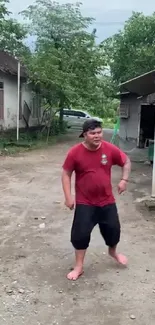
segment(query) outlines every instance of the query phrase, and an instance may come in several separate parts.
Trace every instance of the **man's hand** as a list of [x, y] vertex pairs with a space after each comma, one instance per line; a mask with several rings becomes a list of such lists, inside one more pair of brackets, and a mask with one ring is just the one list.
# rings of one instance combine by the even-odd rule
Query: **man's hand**
[[68, 200], [67, 198], [65, 202], [66, 207], [67, 207], [71, 210], [75, 209], [74, 208], [75, 203], [73, 198], [71, 196]]
[[118, 193], [121, 194], [125, 191], [126, 191], [127, 187], [127, 181], [123, 180], [122, 179], [118, 185]]

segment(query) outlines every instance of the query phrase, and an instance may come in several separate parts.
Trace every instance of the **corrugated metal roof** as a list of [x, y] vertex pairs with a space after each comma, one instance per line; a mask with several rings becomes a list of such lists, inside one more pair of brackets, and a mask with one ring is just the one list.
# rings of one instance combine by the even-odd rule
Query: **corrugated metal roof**
[[[2, 51], [0, 51], [0, 71], [2, 71], [4, 73], [12, 75], [17, 75], [18, 73], [18, 60], [6, 52]], [[23, 67], [21, 67], [21, 77], [26, 78], [26, 69]]]
[[120, 84], [120, 92], [123, 92], [128, 91], [134, 93], [138, 95], [143, 96], [151, 94], [155, 92], [155, 70], [149, 72], [139, 76], [135, 78]]

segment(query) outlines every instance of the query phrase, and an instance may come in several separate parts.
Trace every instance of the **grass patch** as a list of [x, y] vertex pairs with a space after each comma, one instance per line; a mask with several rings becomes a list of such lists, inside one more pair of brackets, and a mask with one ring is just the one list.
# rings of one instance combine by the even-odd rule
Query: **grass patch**
[[24, 152], [36, 149], [46, 148], [56, 143], [62, 139], [66, 133], [65, 131], [56, 135], [50, 135], [47, 144], [47, 136], [39, 130], [32, 130], [34, 129], [28, 131], [22, 130], [20, 130], [20, 134], [18, 143], [16, 137], [16, 130], [11, 130], [1, 133], [0, 138], [0, 155], [15, 155]]

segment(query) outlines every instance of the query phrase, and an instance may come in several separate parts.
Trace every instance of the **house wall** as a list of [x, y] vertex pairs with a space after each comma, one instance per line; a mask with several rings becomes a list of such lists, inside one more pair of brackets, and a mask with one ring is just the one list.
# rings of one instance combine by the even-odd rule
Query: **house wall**
[[123, 105], [128, 105], [129, 107], [129, 117], [126, 119], [121, 118], [120, 121], [120, 126], [119, 135], [122, 140], [134, 141], [137, 142], [137, 141], [139, 130], [138, 131], [139, 125], [139, 118], [140, 116], [141, 102], [139, 98], [138, 100], [136, 95], [126, 95], [126, 96], [121, 98], [121, 103], [122, 101]]
[[[4, 119], [0, 121], [0, 126], [5, 129], [12, 128], [16, 128], [17, 124], [17, 114], [18, 96], [17, 81], [17, 77], [4, 74], [4, 73], [0, 72], [0, 79], [4, 84]], [[32, 94], [31, 87], [27, 85], [22, 81], [21, 82], [21, 98], [22, 110], [23, 112], [24, 102], [25, 100], [30, 108], [31, 108], [32, 104], [33, 92]], [[38, 124], [38, 120], [37, 118], [33, 118], [30, 115], [29, 126], [33, 126]], [[25, 127], [25, 123], [23, 119], [20, 119], [19, 126], [21, 127]]]

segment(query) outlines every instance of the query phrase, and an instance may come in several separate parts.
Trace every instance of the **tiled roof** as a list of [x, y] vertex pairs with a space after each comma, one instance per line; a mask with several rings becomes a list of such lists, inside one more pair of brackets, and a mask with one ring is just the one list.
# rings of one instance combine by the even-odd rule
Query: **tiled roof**
[[[2, 51], [0, 51], [0, 71], [2, 71], [4, 73], [12, 75], [17, 75], [18, 73], [18, 60], [6, 52]], [[21, 77], [25, 78], [26, 76], [26, 70], [25, 68], [21, 66]]]

